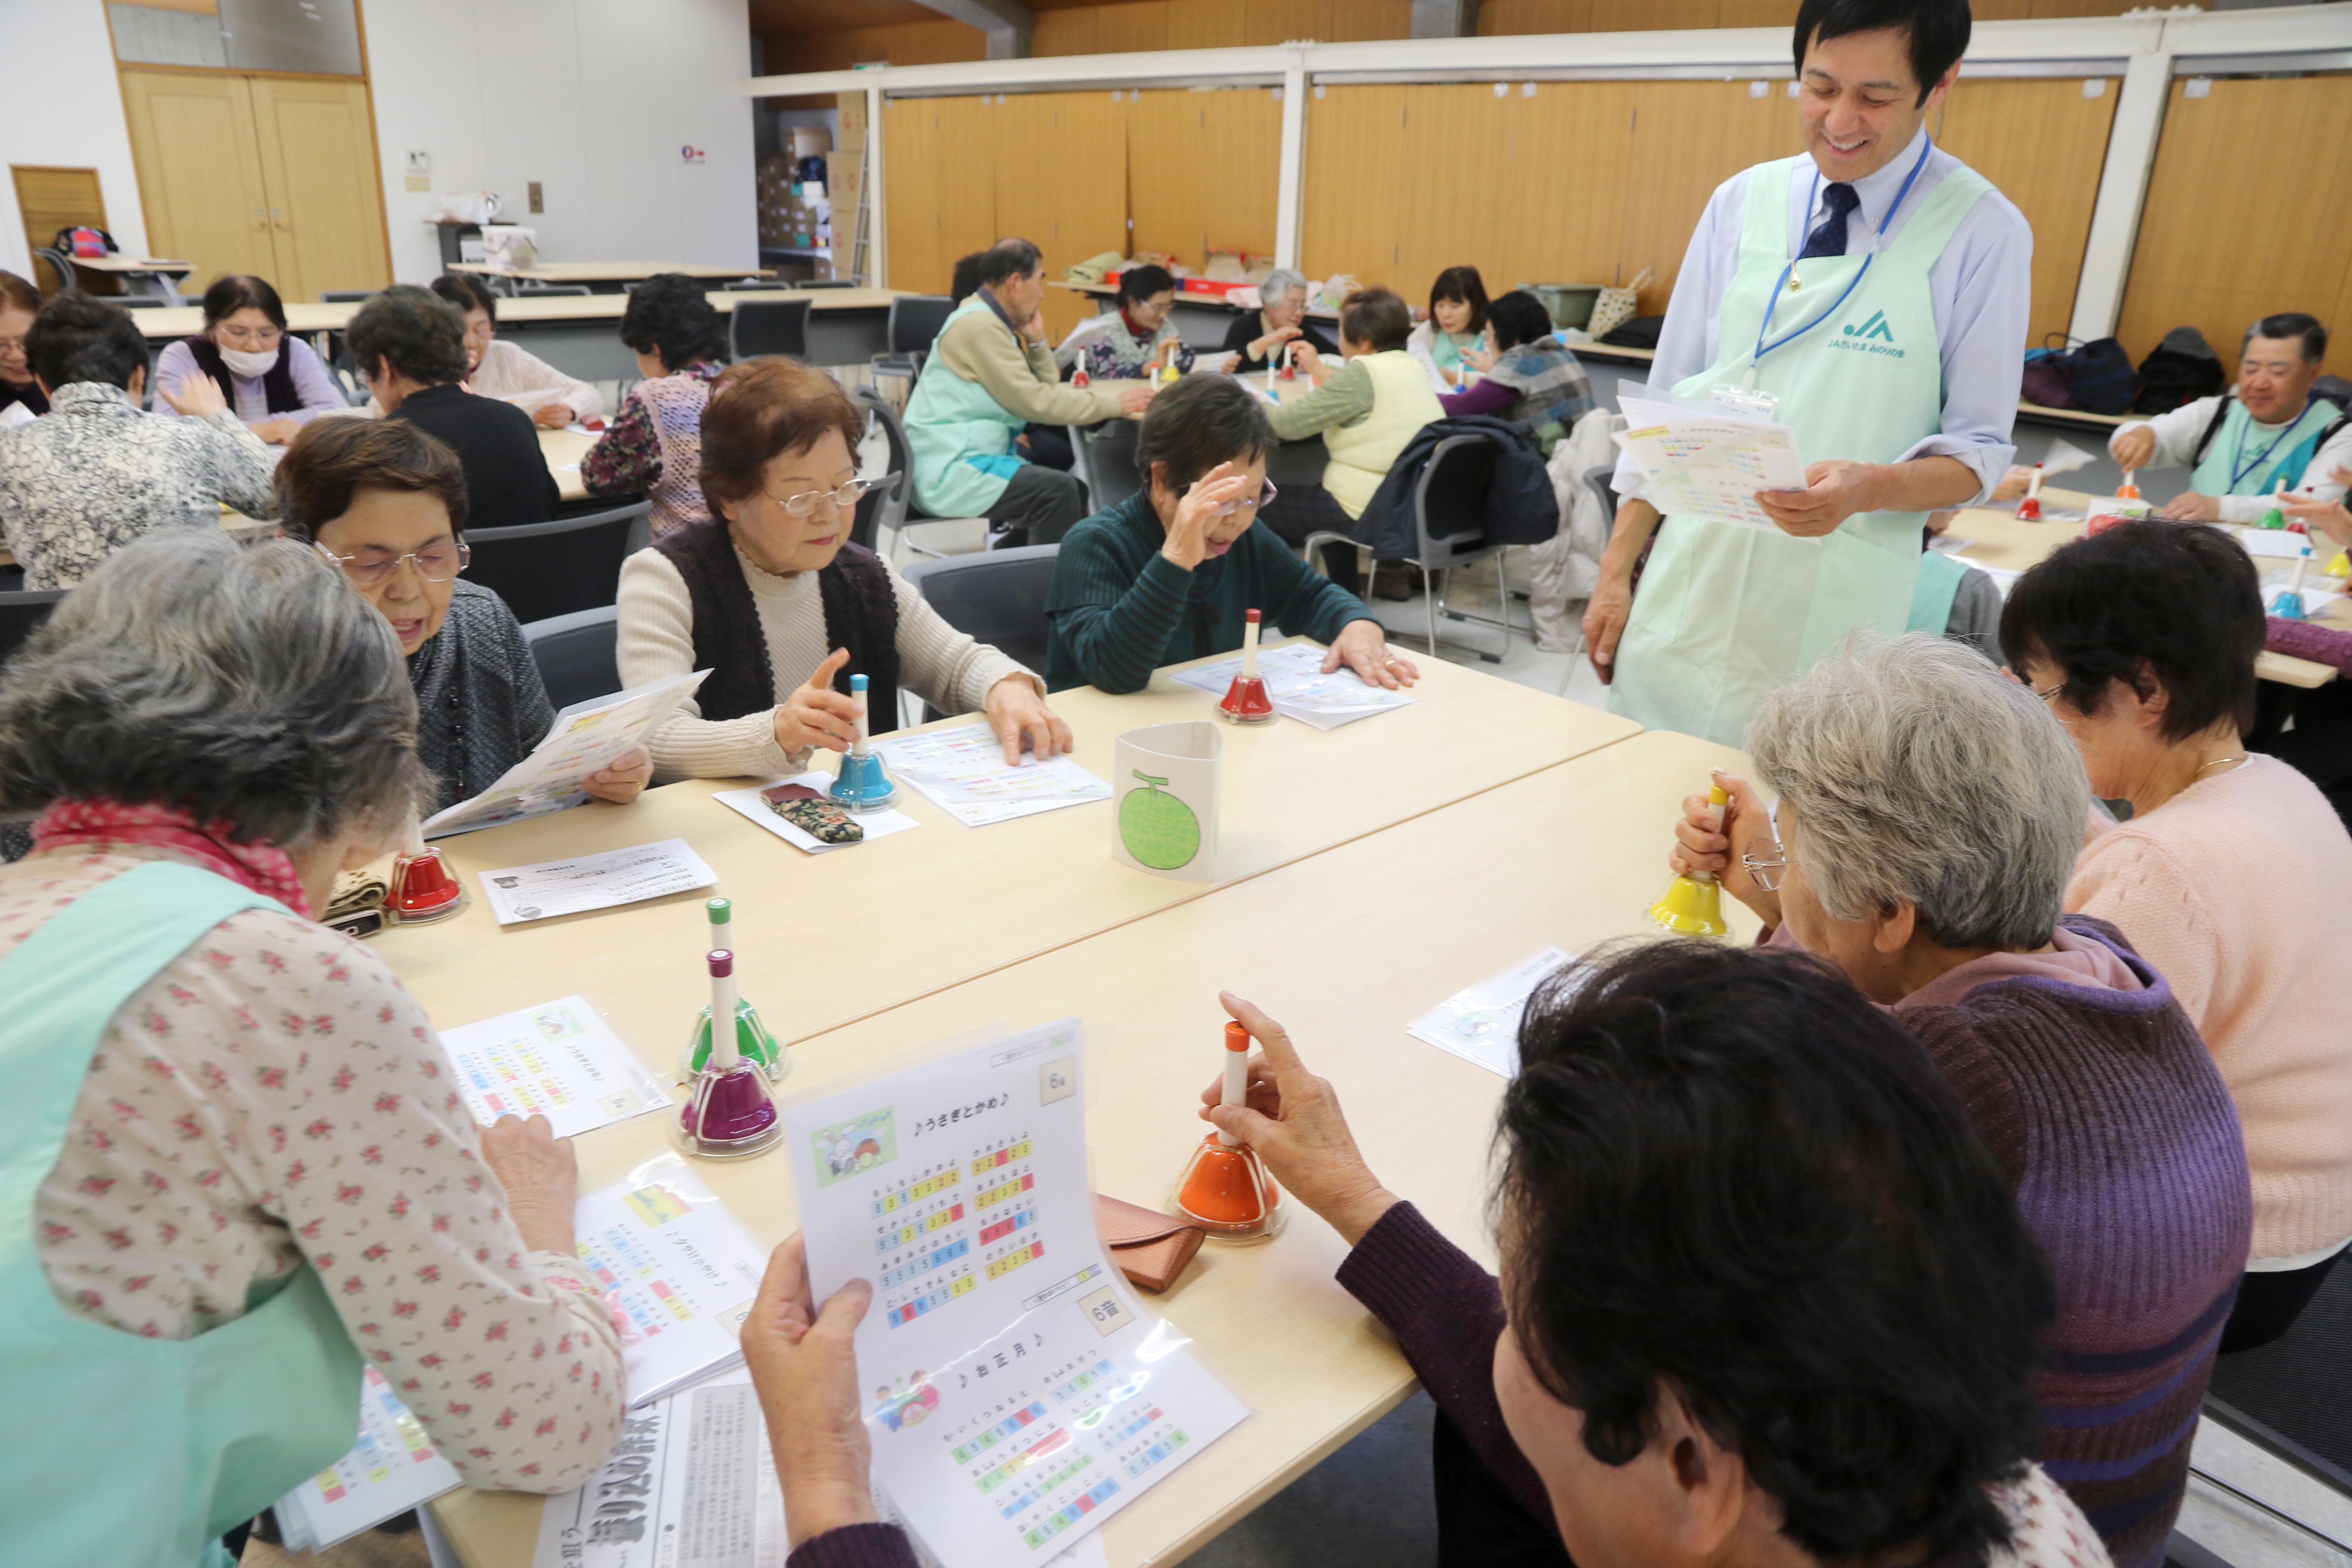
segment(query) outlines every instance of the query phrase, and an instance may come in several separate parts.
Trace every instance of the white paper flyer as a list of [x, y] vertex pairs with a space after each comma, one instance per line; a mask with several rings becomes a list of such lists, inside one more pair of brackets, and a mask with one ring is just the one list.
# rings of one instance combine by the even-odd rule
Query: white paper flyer
[[668, 1092], [583, 994], [575, 995], [441, 1032], [440, 1038], [455, 1069], [458, 1086], [476, 1119], [488, 1126], [506, 1115], [547, 1115], [556, 1137], [568, 1137], [672, 1104]]
[[1516, 1076], [1518, 1067], [1518, 1037], [1526, 1003], [1535, 988], [1571, 959], [1557, 947], [1549, 947], [1502, 973], [1460, 992], [1407, 1027], [1412, 1036], [1508, 1079]]

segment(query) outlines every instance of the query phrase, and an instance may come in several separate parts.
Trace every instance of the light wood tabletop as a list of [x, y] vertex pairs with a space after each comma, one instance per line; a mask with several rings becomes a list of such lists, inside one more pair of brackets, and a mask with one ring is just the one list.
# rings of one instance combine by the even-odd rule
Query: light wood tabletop
[[570, 428], [541, 428], [538, 432], [540, 448], [550, 469], [558, 481], [562, 500], [567, 502], [584, 500], [589, 497], [580, 471], [581, 461], [599, 438], [599, 433]]
[[[488, 1017], [589, 986], [623, 1034], [656, 1066], [670, 1064], [687, 1020], [676, 999], [698, 987], [706, 896], [730, 895], [747, 959], [742, 980], [780, 1039], [801, 1039], [1204, 894], [1211, 886], [1144, 875], [1112, 859], [1110, 803], [1088, 803], [991, 826], [966, 827], [906, 785], [899, 805], [921, 827], [845, 850], [809, 857], [709, 796], [755, 781], [692, 781], [653, 790], [627, 808], [596, 805], [440, 842], [475, 899], [457, 918], [384, 932], [379, 950], [446, 1025]], [[1635, 734], [1632, 721], [1449, 663], [1427, 661], [1414, 705], [1324, 732], [1295, 721], [1224, 731], [1217, 881], [1239, 881]], [[656, 841], [684, 837], [719, 876], [714, 889], [627, 908], [501, 929], [480, 900], [477, 872]], [[1160, 673], [1147, 691], [1119, 698], [1080, 688], [1053, 697], [1076, 736], [1076, 761], [1099, 777], [1109, 777], [1116, 734], [1143, 725], [1211, 717], [1215, 699]], [[790, 994], [787, 967], [821, 969], [824, 984]]]
[[659, 274], [675, 273], [696, 279], [763, 278], [772, 275], [772, 270], [756, 266], [733, 267], [665, 261], [628, 261], [597, 262], [536, 261], [526, 268], [503, 264], [458, 262], [451, 265], [451, 270], [510, 279], [560, 284], [606, 281], [639, 281]]
[[[2085, 521], [2024, 521], [2016, 517], [2013, 506], [1967, 508], [1956, 514], [1948, 532], [1974, 542], [1958, 552], [1960, 559], [2004, 572], [2021, 572], [2037, 564], [2058, 548], [2082, 536]], [[2305, 689], [2326, 685], [2338, 677], [2334, 667], [2266, 650], [2258, 657], [2256, 668], [2259, 678]], [[2045, 486], [2041, 492], [2046, 509], [2083, 512], [2096, 499], [2084, 493]], [[2284, 580], [2292, 563], [2273, 558], [2256, 557], [2256, 564], [2266, 584]], [[2333, 583], [2313, 573], [2307, 584]], [[2232, 533], [2251, 531], [2233, 528]]]
[[70, 257], [76, 268], [99, 272], [123, 275], [163, 274], [177, 277], [184, 276], [194, 269], [191, 261], [113, 254], [101, 257]]
[[[629, 296], [617, 295], [535, 296], [499, 299], [498, 313], [500, 323], [514, 325], [619, 321], [625, 310]], [[716, 290], [705, 296], [719, 314], [730, 314], [738, 301], [806, 299], [815, 313], [882, 310], [904, 291], [885, 289]], [[173, 340], [199, 333], [205, 328], [201, 309], [195, 305], [140, 310], [131, 314], [149, 342]], [[361, 301], [315, 302], [292, 301], [285, 305], [289, 330], [301, 334], [342, 330], [360, 307]]]
[[[1097, 1190], [1156, 1208], [1202, 1127], [1196, 1096], [1216, 1071], [1222, 986], [1255, 1000], [1286, 1026], [1313, 1069], [1334, 1080], [1371, 1168], [1455, 1240], [1492, 1265], [1483, 1211], [1492, 1119], [1504, 1079], [1406, 1036], [1411, 1020], [1548, 945], [1580, 953], [1610, 938], [1649, 932], [1644, 911], [1668, 881], [1665, 860], [1681, 799], [1738, 753], [1685, 735], [1646, 733], [953, 987], [797, 1045], [786, 1094], [810, 1092], [957, 1037], [1076, 1015], [1087, 1023], [1090, 1158]], [[1254, 1415], [1108, 1522], [1104, 1543], [1116, 1568], [1174, 1561], [1197, 1548], [1411, 1394], [1415, 1379], [1391, 1342], [1332, 1279], [1346, 1248], [1330, 1228], [1302, 1210], [1270, 1244], [1207, 1247], [1172, 1291], [1146, 1300], [1192, 1339], [1202, 1359]], [[539, 1499], [460, 1491], [436, 1509], [472, 1568], [524, 1568], [536, 1536]], [[794, 1197], [773, 1160], [706, 1165], [711, 1185], [761, 1240], [779, 1242], [797, 1223]], [[667, 1118], [644, 1118], [582, 1138], [583, 1189], [611, 1182], [667, 1146]], [[772, 1016], [789, 1002], [772, 939], [743, 942], [755, 969], [745, 991]], [[677, 1035], [701, 994], [690, 963], [666, 965], [665, 1003]], [[607, 1005], [623, 988], [573, 971], [539, 985], [549, 995], [584, 984]], [[1734, 905], [1732, 941], [1751, 941], [1758, 922]], [[429, 981], [417, 987], [436, 1017], [445, 1016]]]

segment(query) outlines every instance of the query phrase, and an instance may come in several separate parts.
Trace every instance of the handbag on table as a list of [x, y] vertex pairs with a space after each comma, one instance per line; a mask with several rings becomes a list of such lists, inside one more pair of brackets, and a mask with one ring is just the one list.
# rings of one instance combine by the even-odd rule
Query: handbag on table
[[1199, 1226], [1157, 1211], [1096, 1193], [1092, 1199], [1097, 1229], [1112, 1259], [1133, 1284], [1154, 1294], [1166, 1290], [1178, 1279], [1202, 1247], [1206, 1233]]

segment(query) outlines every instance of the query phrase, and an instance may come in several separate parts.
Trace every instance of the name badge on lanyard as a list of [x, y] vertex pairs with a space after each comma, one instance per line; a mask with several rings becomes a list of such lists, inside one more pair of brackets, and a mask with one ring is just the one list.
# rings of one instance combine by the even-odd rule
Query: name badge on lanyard
[[[1885, 216], [1875, 225], [1871, 249], [1844, 290], [1820, 314], [1780, 337], [1769, 341], [1773, 315], [1784, 289], [1793, 292], [1792, 276], [1796, 263], [1790, 259], [1771, 289], [1758, 335], [1740, 385], [1718, 384], [1709, 392], [1709, 404], [1738, 416], [1771, 419], [1776, 416], [1779, 398], [1757, 388], [1759, 363], [1769, 353], [1806, 335], [1835, 315], [1859, 286], [1885, 242], [1885, 227], [1899, 210], [1933, 149], [1929, 141], [1905, 178]], [[1821, 174], [1817, 165], [1806, 210], [1809, 218], [1820, 191]]]

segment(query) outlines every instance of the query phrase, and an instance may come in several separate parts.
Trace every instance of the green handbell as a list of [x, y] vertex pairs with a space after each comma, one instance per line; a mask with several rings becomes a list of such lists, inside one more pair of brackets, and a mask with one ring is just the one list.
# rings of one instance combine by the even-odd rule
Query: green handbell
[[[791, 1071], [791, 1058], [765, 1027], [751, 1002], [739, 998], [735, 1012], [737, 1049], [742, 1057], [758, 1064], [771, 1082], [780, 1080]], [[707, 1005], [700, 1009], [677, 1068], [678, 1081], [694, 1083], [708, 1060], [711, 1047], [711, 1007]]]

